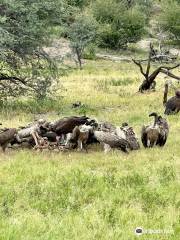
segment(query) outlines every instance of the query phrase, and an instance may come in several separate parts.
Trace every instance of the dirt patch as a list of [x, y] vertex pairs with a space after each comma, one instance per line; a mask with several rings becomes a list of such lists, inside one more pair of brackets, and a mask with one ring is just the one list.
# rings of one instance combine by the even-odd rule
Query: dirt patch
[[74, 56], [70, 47], [70, 45], [69, 41], [63, 38], [59, 39], [54, 39], [50, 47], [44, 47], [44, 51], [52, 58], [58, 59], [62, 60], [66, 58], [73, 58]]

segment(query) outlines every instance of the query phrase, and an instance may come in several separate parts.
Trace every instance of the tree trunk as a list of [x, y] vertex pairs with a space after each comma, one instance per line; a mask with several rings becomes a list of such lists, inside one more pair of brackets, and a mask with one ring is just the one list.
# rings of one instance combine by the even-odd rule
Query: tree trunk
[[81, 58], [81, 54], [78, 48], [76, 48], [76, 53], [79, 65], [79, 66], [82, 71], [82, 63]]
[[160, 68], [156, 69], [150, 76], [146, 76], [146, 77], [142, 84], [140, 85], [139, 90], [141, 92], [148, 90], [155, 90], [155, 88], [156, 84], [155, 79], [160, 72]]
[[171, 77], [179, 81], [180, 81], [180, 77], [177, 76], [170, 72], [169, 72], [167, 68], [165, 70], [164, 67], [160, 67], [156, 69], [150, 76], [146, 76], [146, 77], [142, 84], [140, 85], [139, 90], [141, 92], [149, 90], [154, 90], [156, 85], [155, 79], [159, 73], [163, 73], [170, 77]]

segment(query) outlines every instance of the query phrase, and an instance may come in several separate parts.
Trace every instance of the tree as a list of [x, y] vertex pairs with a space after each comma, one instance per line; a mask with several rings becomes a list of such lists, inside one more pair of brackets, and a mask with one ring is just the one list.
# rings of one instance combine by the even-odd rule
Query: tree
[[89, 15], [83, 14], [81, 14], [77, 16], [73, 24], [69, 27], [68, 31], [68, 35], [72, 49], [74, 52], [76, 54], [80, 69], [82, 68], [82, 59], [83, 53], [85, 49], [87, 46], [95, 41], [96, 35], [97, 24], [93, 17]]
[[[1, 51], [0, 52], [0, 93], [1, 97], [14, 96], [30, 93], [34, 93], [41, 98], [46, 96], [48, 90], [52, 84], [52, 77], [55, 78], [56, 67], [54, 63], [50, 60], [48, 56], [43, 50], [43, 46], [48, 44], [50, 41], [50, 37], [53, 26], [59, 24], [60, 14], [63, 8], [62, 1], [54, 0], [56, 1], [44, 0], [46, 1], [36, 0], [27, 1], [19, 0], [15, 1], [5, 0], [1, 0], [0, 7], [0, 31], [1, 35], [0, 44]], [[38, 85], [45, 86], [44, 90], [40, 94]]]

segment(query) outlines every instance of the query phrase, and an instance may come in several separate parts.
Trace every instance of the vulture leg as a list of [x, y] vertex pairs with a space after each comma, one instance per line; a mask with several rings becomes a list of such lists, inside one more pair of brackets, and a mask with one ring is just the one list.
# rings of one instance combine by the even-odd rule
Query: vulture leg
[[1, 145], [3, 151], [4, 153], [7, 147], [8, 143], [3, 143], [5, 144]]
[[32, 132], [31, 134], [35, 142], [36, 146], [40, 145], [38, 143], [38, 139], [36, 135], [36, 132]]

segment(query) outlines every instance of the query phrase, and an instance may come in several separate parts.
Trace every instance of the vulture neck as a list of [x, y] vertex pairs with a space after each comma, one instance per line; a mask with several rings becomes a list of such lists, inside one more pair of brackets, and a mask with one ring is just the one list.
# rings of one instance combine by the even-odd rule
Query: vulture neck
[[155, 127], [158, 121], [158, 115], [155, 115], [154, 118], [154, 123], [153, 127]]

